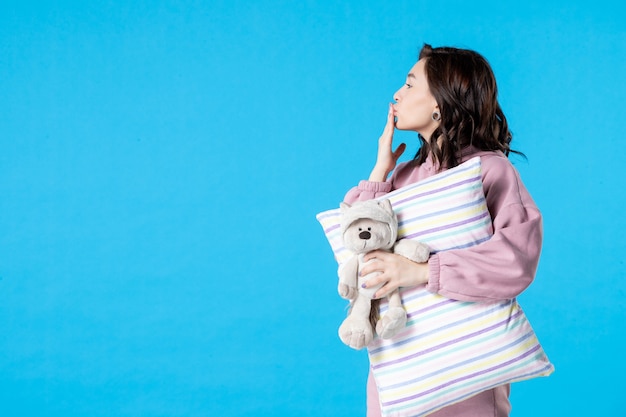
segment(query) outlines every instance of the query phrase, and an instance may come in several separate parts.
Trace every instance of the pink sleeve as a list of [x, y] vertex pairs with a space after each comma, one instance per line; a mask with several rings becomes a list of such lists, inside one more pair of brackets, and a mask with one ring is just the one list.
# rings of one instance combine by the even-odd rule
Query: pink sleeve
[[361, 180], [357, 186], [348, 191], [344, 199], [345, 202], [351, 204], [357, 201], [362, 201], [369, 200], [380, 197], [388, 193], [392, 190], [392, 184], [389, 182], [376, 182]]
[[494, 234], [490, 240], [470, 248], [445, 251], [434, 255], [429, 259], [430, 278], [427, 288], [446, 297], [466, 301], [483, 301], [509, 299], [517, 296], [530, 285], [535, 275], [541, 250], [543, 233], [541, 214], [523, 185], [516, 170], [505, 158], [494, 159], [495, 158], [483, 158], [483, 183], [488, 207], [493, 220]]

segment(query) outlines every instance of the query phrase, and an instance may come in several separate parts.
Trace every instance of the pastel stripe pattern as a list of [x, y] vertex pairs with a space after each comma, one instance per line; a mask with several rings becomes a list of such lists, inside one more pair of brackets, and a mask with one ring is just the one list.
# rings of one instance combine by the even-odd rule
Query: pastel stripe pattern
[[[378, 386], [382, 409], [385, 416], [422, 416], [486, 390], [502, 384], [548, 375], [553, 371], [553, 366], [548, 360], [530, 324], [516, 300], [508, 300], [498, 303], [474, 303], [451, 300], [427, 291], [422, 288], [402, 290], [403, 302], [409, 316], [407, 327], [392, 340], [376, 338], [368, 348], [371, 364]], [[386, 307], [381, 307], [382, 315]]]
[[[399, 224], [398, 237], [415, 239], [429, 245], [432, 252], [466, 247], [488, 240], [492, 233], [491, 220], [487, 210], [482, 187], [480, 158], [476, 157], [456, 167], [419, 182], [394, 191], [384, 196], [390, 200], [398, 216]], [[337, 260], [341, 264], [353, 255], [344, 248], [340, 228], [341, 215], [339, 208], [319, 213], [316, 217], [322, 226]]]
[[[452, 300], [419, 288], [401, 289], [404, 307], [407, 311], [408, 321], [406, 328], [392, 339], [386, 340], [376, 338], [368, 348], [371, 365], [378, 385], [383, 416], [425, 416], [437, 410], [499, 385], [549, 375], [554, 370], [516, 299], [495, 303], [475, 303]], [[493, 231], [482, 188], [480, 157], [476, 157], [456, 167], [419, 182], [387, 194], [399, 218], [399, 238], [415, 239], [428, 244], [433, 252], [468, 247], [489, 240]], [[341, 264], [352, 255], [342, 244], [339, 208], [318, 214], [317, 218], [322, 226], [337, 260]], [[381, 315], [387, 310], [384, 299], [381, 303]]]

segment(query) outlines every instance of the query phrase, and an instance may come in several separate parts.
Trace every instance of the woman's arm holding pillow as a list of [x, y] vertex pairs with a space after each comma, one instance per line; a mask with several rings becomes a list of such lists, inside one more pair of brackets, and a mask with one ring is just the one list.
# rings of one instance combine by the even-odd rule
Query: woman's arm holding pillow
[[466, 301], [483, 301], [509, 299], [517, 296], [529, 286], [535, 275], [541, 250], [543, 234], [541, 214], [521, 181], [518, 173], [505, 156], [491, 153], [482, 156], [483, 184], [488, 208], [492, 218], [494, 233], [490, 240], [469, 248], [445, 251], [432, 255], [429, 261], [430, 276], [427, 288], [446, 297]]

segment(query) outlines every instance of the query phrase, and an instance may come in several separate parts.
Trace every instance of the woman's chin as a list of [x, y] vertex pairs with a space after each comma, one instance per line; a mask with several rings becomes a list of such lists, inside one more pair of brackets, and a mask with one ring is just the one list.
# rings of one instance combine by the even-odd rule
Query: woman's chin
[[401, 122], [400, 121], [396, 121], [395, 126], [396, 129], [401, 130], [414, 130], [412, 129]]
[[405, 123], [404, 124], [402, 120], [396, 120], [395, 124], [395, 128], [398, 130], [407, 131], [412, 131], [417, 132], [419, 131], [419, 127], [414, 124], [409, 124]]

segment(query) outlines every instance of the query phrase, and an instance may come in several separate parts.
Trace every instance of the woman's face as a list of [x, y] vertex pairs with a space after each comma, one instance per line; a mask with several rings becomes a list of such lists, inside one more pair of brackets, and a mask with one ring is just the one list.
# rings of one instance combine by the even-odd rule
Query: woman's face
[[428, 142], [430, 137], [439, 124], [439, 121], [433, 120], [433, 112], [439, 109], [436, 100], [430, 91], [427, 80], [425, 70], [425, 60], [419, 60], [409, 72], [405, 85], [398, 90], [394, 95], [394, 99], [396, 102], [393, 106], [396, 119], [396, 128], [403, 130], [411, 130], [419, 132]]

